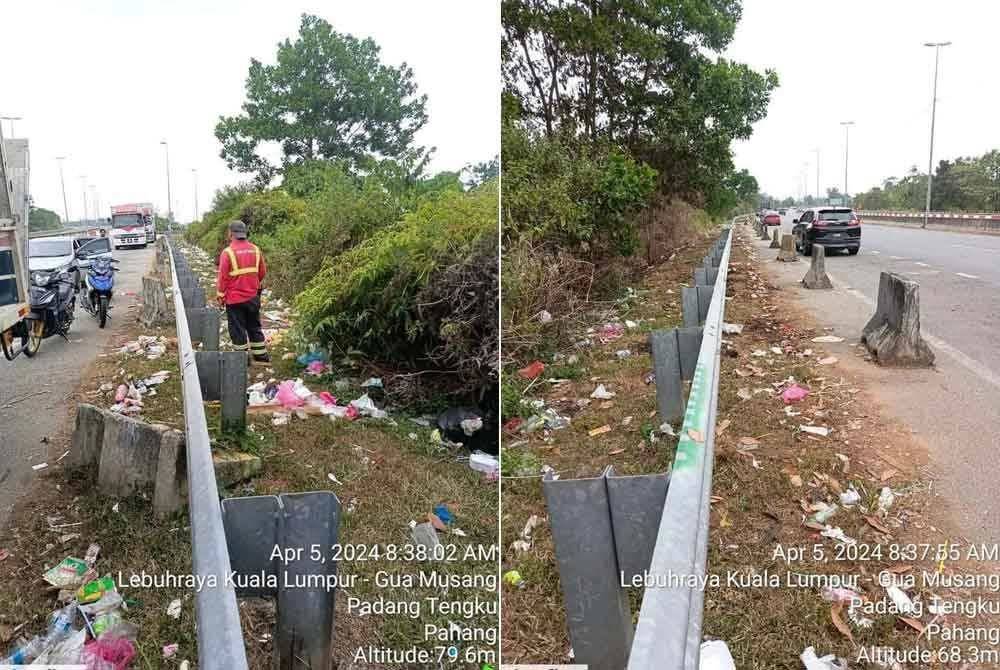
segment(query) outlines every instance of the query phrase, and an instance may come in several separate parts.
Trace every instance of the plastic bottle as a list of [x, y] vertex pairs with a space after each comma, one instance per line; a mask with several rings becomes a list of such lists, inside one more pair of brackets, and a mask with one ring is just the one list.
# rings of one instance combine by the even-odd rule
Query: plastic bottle
[[27, 665], [44, 650], [45, 646], [44, 640], [41, 636], [37, 636], [28, 642], [24, 642], [22, 637], [22, 644], [15, 648], [8, 657], [4, 660], [4, 664], [13, 665]]
[[76, 616], [77, 603], [73, 602], [68, 605], [58, 612], [52, 619], [45, 637], [43, 640], [43, 649], [47, 647], [69, 634]]

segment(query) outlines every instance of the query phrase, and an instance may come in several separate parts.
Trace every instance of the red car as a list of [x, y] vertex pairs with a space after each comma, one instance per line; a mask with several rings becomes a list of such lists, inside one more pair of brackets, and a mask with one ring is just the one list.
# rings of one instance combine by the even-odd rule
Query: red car
[[777, 212], [773, 211], [774, 210], [766, 212], [762, 220], [762, 221], [765, 226], [781, 226], [781, 218]]

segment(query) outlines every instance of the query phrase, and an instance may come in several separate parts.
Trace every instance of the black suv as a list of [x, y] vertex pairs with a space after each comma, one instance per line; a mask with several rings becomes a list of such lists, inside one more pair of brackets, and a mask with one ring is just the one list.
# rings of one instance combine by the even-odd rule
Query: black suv
[[811, 255], [813, 243], [821, 245], [828, 251], [846, 249], [850, 255], [856, 255], [860, 249], [861, 235], [861, 221], [851, 208], [828, 206], [809, 208], [803, 211], [794, 219], [792, 233], [795, 237], [797, 249], [807, 256]]

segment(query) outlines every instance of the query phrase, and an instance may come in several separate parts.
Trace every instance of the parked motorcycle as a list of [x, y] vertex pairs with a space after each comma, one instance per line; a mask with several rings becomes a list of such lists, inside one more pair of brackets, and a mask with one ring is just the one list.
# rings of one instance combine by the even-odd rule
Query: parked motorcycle
[[38, 270], [31, 273], [31, 312], [27, 315], [28, 331], [28, 339], [25, 353], [31, 357], [38, 351], [42, 339], [58, 334], [68, 341], [67, 335], [74, 318], [76, 299], [76, 287], [73, 273], [66, 269], [57, 269], [52, 271]]
[[84, 308], [97, 319], [100, 328], [104, 328], [109, 317], [110, 302], [113, 296], [114, 275], [119, 269], [113, 265], [119, 261], [108, 257], [95, 257], [90, 263], [86, 277], [82, 301]]

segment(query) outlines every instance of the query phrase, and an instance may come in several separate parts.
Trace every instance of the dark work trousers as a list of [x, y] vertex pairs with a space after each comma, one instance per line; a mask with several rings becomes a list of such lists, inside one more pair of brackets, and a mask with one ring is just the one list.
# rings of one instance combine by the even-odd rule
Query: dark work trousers
[[260, 322], [260, 297], [258, 296], [250, 300], [242, 303], [226, 305], [226, 310], [229, 334], [236, 350], [249, 351], [255, 360], [264, 361], [268, 360], [268, 356], [265, 341]]

